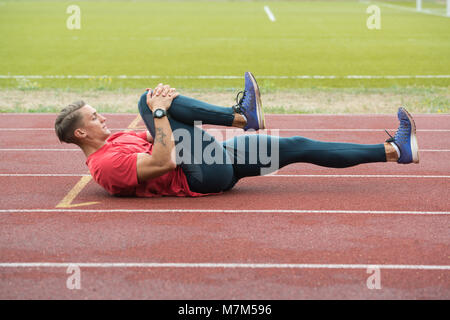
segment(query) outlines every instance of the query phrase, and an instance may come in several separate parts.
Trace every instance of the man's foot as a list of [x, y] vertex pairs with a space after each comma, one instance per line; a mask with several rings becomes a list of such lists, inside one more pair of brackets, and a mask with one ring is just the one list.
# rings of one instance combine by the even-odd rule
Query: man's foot
[[[249, 72], [245, 72], [245, 90], [238, 93], [236, 100], [237, 104], [233, 108], [235, 112], [244, 115], [246, 119], [247, 123], [244, 129], [246, 131], [250, 129], [257, 130], [261, 129], [265, 129], [265, 121], [262, 106], [259, 88], [256, 81], [255, 77]], [[242, 97], [239, 100], [239, 95], [243, 93]]]
[[402, 164], [415, 163], [419, 163], [418, 144], [416, 134], [416, 128], [415, 123], [412, 117], [405, 108], [401, 107], [398, 110], [398, 118], [400, 122], [400, 125], [394, 137], [393, 137], [386, 131], [391, 138], [385, 141], [393, 144], [397, 147], [400, 154], [397, 162]]

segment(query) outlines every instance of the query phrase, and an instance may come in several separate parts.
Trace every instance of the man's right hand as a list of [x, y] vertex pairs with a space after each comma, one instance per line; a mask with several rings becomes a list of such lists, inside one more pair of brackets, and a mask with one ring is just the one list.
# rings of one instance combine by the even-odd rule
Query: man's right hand
[[151, 88], [147, 88], [148, 91], [147, 96], [147, 104], [152, 112], [158, 108], [163, 109], [167, 111], [170, 107], [173, 100], [175, 98], [179, 95], [175, 88], [172, 88], [168, 85], [163, 85], [161, 82], [153, 91]]

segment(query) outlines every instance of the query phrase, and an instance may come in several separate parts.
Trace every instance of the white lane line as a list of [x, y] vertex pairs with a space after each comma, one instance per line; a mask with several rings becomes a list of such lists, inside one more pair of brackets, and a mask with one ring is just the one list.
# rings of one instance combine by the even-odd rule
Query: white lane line
[[[305, 119], [307, 118], [322, 117], [372, 117], [370, 118], [379, 117], [393, 117], [393, 113], [371, 113], [361, 114], [351, 113], [343, 114], [319, 113], [314, 114], [268, 114], [265, 116], [269, 118], [282, 116], [283, 117], [297, 117]], [[0, 117], [13, 115], [18, 116], [56, 116], [56, 113], [44, 113], [14, 112], [7, 112], [5, 113], [0, 113]], [[414, 116], [415, 119], [422, 118], [427, 118], [431, 117], [438, 118], [450, 116], [450, 113], [444, 113], [440, 114], [434, 113], [419, 113]], [[135, 117], [137, 113], [101, 113], [104, 115], [121, 117], [126, 116], [133, 116]]]
[[[298, 129], [294, 128], [288, 129], [277, 129], [268, 129], [260, 130], [260, 132], [268, 132], [272, 131], [289, 132], [384, 132], [385, 129], [366, 129], [363, 128], [359, 129], [335, 129], [321, 128], [317, 129], [309, 128]], [[0, 131], [54, 131], [54, 128], [0, 128]], [[204, 130], [209, 131], [232, 131], [241, 132], [242, 129], [216, 128], [203, 128]], [[450, 129], [417, 129], [416, 132], [450, 132]], [[125, 128], [108, 128], [112, 131], [125, 131], [131, 129]], [[392, 131], [398, 130], [397, 128], [393, 129], [387, 129], [385, 130]], [[136, 131], [145, 130], [143, 128]]]
[[450, 176], [446, 175], [355, 175], [322, 175], [320, 174], [316, 175], [296, 174], [298, 175], [292, 174], [294, 175], [275, 174], [277, 175], [267, 175], [262, 177], [276, 177], [309, 178], [419, 178], [417, 179], [425, 178], [442, 179], [446, 179], [450, 178]]
[[[264, 132], [264, 133], [273, 131], [276, 132], [383, 132], [384, 134], [384, 130], [387, 130], [394, 133], [398, 128], [393, 129], [363, 129], [365, 128], [357, 129], [337, 129], [321, 128], [317, 129], [313, 128], [305, 128], [299, 129], [301, 128], [279, 129], [274, 128], [272, 129], [262, 129], [258, 131], [259, 133]], [[235, 131], [241, 133], [243, 129], [238, 129], [216, 128], [203, 128], [204, 130], [209, 131]], [[450, 129], [417, 129], [416, 132], [450, 132]], [[115, 130], [114, 128], [109, 130]]]
[[[298, 129], [293, 128], [289, 129], [269, 129], [259, 130], [263, 132], [270, 131], [278, 131], [283, 132], [281, 131], [292, 132], [384, 132], [385, 129], [329, 129], [325, 128], [315, 129], [310, 128]], [[450, 132], [450, 129], [417, 129], [416, 132]], [[207, 131], [212, 130], [223, 130], [225, 129], [220, 129], [212, 128], [210, 129], [206, 129]], [[385, 130], [391, 131], [395, 131], [398, 129], [396, 128], [394, 129], [387, 129]], [[237, 129], [233, 129], [231, 130], [235, 130]]]
[[77, 266], [81, 268], [195, 268], [199, 269], [206, 268], [237, 269], [237, 268], [254, 269], [366, 269], [371, 268], [403, 270], [450, 270], [450, 265], [418, 265], [396, 264], [314, 264], [260, 263], [164, 263], [150, 262], [146, 263], [138, 262], [92, 262], [94, 263], [86, 262], [1, 262], [0, 268], [66, 268], [70, 266]]
[[450, 152], [450, 150], [448, 149], [425, 149], [423, 150], [419, 150], [419, 152]]
[[270, 6], [264, 6], [264, 10], [266, 13], [269, 19], [273, 22], [277, 21], [276, 20], [275, 16], [274, 15], [271, 11], [269, 7]]
[[0, 174], [0, 177], [75, 177], [90, 176], [89, 174]]
[[21, 151], [19, 152], [28, 151], [82, 151], [79, 149], [65, 149], [61, 148], [55, 149], [48, 148], [50, 149], [38, 148], [7, 148], [3, 149], [0, 149], [0, 151]]
[[[297, 117], [305, 119], [309, 118], [322, 117], [358, 117], [383, 118], [388, 117], [392, 119], [394, 113], [365, 113], [367, 114], [361, 113], [350, 113], [344, 114], [340, 113], [336, 114], [326, 113], [316, 113], [312, 114], [268, 114], [267, 117]], [[440, 114], [434, 113], [421, 113], [414, 115], [414, 119], [423, 118], [431, 118], [429, 117], [439, 118], [443, 117], [450, 116], [450, 113], [444, 113]], [[27, 115], [30, 113], [21, 113], [23, 114], [18, 113], [18, 115]], [[9, 113], [4, 113], [7, 114]]]
[[56, 129], [52, 128], [0, 128], [0, 131], [53, 131]]
[[257, 210], [257, 209], [252, 210], [248, 209], [235, 210], [229, 209], [1, 209], [0, 213], [59, 213], [63, 212], [82, 213], [139, 213], [143, 214], [148, 213], [288, 213], [301, 214], [305, 213], [328, 214], [362, 214], [377, 215], [381, 214], [394, 215], [450, 215], [450, 211], [384, 211], [362, 210], [295, 210], [273, 209], [268, 210], [266, 209]]
[[[19, 152], [36, 151], [51, 152], [55, 151], [58, 152], [71, 151], [69, 152], [80, 151], [81, 153], [81, 149], [65, 149], [61, 148], [57, 149], [48, 148], [50, 149], [40, 148], [6, 148], [4, 149], [0, 149], [0, 152], [4, 151], [7, 152], [7, 151], [12, 152]], [[450, 149], [420, 149], [419, 152], [450, 152]]]
[[[7, 112], [5, 113], [0, 113], [0, 116], [4, 116], [13, 115], [18, 116], [16, 115], [23, 116], [56, 116], [56, 113], [48, 112], [35, 113], [25, 112]], [[104, 114], [102, 115], [115, 116], [120, 116], [118, 117], [128, 116], [132, 117], [133, 115], [135, 118], [136, 114], [137, 113], [130, 113], [126, 112], [122, 113], [114, 113], [106, 112], [101, 114]]]
[[[243, 79], [241, 75], [237, 76], [233, 75], [195, 75], [191, 76], [171, 75], [96, 75], [0, 75], [0, 79], [81, 79], [100, 78], [105, 77], [115, 79], [183, 79], [212, 80], [216, 79], [221, 80]], [[290, 76], [286, 75], [259, 75], [257, 79], [316, 79], [320, 80], [325, 79], [361, 79], [369, 79], [367, 80], [376, 79], [449, 79], [450, 75], [445, 74], [443, 75], [294, 75]]]
[[[273, 175], [268, 175], [257, 177], [260, 178], [275, 178], [279, 177], [298, 178], [405, 178], [420, 179], [424, 178], [435, 179], [449, 179], [450, 177], [449, 175], [387, 175], [360, 175], [356, 174], [352, 175], [351, 174], [343, 175], [334, 175], [318, 174], [314, 175], [310, 174], [275, 174]], [[2, 173], [0, 177], [76, 177], [91, 176], [88, 174], [49, 174], [17, 173]]]

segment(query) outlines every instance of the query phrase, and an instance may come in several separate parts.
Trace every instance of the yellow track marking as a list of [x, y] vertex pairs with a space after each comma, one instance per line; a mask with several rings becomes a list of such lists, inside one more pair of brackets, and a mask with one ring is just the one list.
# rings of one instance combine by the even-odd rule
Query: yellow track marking
[[141, 117], [139, 114], [130, 124], [128, 127], [128, 129], [136, 129], [138, 128], [137, 124], [140, 122], [141, 118]]
[[90, 176], [83, 176], [77, 183], [67, 194], [56, 206], [56, 208], [70, 208], [97, 204], [100, 202], [87, 202], [76, 204], [72, 204], [72, 202], [76, 197], [89, 182], [91, 181], [92, 177]]
[[[101, 202], [86, 202], [75, 204], [71, 204], [78, 195], [92, 179], [92, 176], [83, 176], [77, 183], [66, 195], [56, 206], [56, 208], [70, 208], [84, 206], [93, 205]], [[142, 128], [137, 126], [141, 119], [139, 114], [129, 125], [127, 128], [130, 129], [135, 129]]]

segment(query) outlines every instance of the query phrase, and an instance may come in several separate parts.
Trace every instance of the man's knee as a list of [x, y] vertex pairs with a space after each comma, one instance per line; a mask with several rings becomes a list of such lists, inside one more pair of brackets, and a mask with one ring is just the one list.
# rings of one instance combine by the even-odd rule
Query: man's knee
[[139, 100], [138, 105], [138, 109], [141, 116], [146, 126], [150, 133], [153, 137], [155, 136], [155, 132], [153, 116], [152, 113], [147, 104], [147, 92], [143, 93], [145, 94], [142, 94]]
[[231, 189], [236, 182], [233, 172], [233, 168], [231, 164], [211, 165], [203, 165], [183, 165], [182, 167], [192, 191], [203, 193], [215, 193]]

